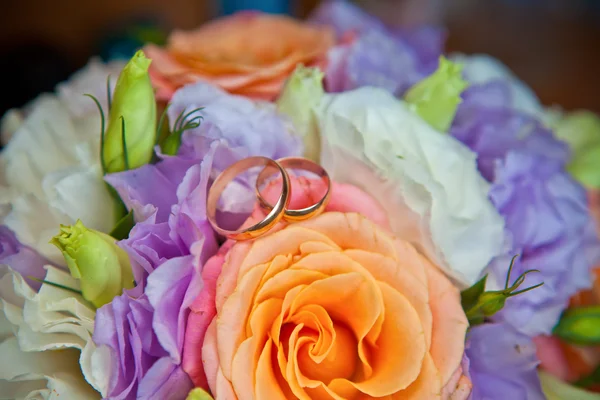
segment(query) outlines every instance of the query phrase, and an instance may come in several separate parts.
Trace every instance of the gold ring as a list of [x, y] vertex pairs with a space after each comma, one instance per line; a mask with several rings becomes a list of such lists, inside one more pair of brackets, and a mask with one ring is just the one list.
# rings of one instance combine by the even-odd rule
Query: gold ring
[[[285, 209], [283, 218], [288, 221], [302, 221], [318, 215], [323, 212], [330, 198], [331, 186], [331, 182], [327, 171], [320, 165], [312, 161], [302, 157], [287, 157], [276, 160], [280, 165], [287, 169], [295, 169], [307, 171], [315, 174], [320, 178], [327, 182], [327, 190], [322, 199], [314, 205], [301, 209], [293, 210]], [[260, 173], [256, 181], [256, 192], [260, 205], [267, 210], [272, 210], [273, 206], [266, 201], [260, 193], [260, 189], [265, 181], [270, 175], [268, 175], [269, 169], [265, 168]]]
[[[276, 224], [281, 220], [284, 215], [284, 211], [291, 199], [290, 182], [288, 174], [283, 167], [278, 162], [266, 157], [258, 156], [243, 159], [235, 163], [223, 171], [214, 181], [209, 191], [207, 198], [207, 219], [217, 233], [231, 239], [241, 241], [255, 238], [267, 232]], [[276, 205], [272, 206], [267, 216], [261, 221], [250, 227], [238, 230], [229, 230], [219, 227], [216, 222], [217, 203], [223, 191], [229, 183], [235, 179], [238, 175], [251, 168], [265, 166], [264, 170], [274, 169], [282, 174], [282, 190]]]

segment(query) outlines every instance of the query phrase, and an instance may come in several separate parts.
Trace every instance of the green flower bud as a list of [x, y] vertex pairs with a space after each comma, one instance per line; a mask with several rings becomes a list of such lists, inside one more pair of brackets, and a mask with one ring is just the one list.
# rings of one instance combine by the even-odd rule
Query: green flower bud
[[552, 124], [554, 129], [555, 135], [560, 139], [568, 143], [573, 153], [571, 162], [567, 169], [572, 176], [586, 187], [595, 189], [600, 188], [600, 117], [592, 112], [586, 111], [578, 111], [561, 116]]
[[600, 394], [596, 393], [592, 393], [568, 384], [564, 382], [552, 375], [540, 370], [539, 375], [542, 388], [545, 395], [548, 400], [563, 400], [567, 399], [588, 400], [600, 400]]
[[189, 393], [186, 399], [187, 400], [214, 400], [213, 397], [204, 390], [200, 388], [193, 388]]
[[290, 117], [294, 125], [296, 132], [302, 136], [305, 147], [305, 157], [318, 162], [320, 157], [320, 140], [317, 123], [313, 110], [320, 102], [324, 95], [324, 91], [322, 82], [324, 75], [318, 68], [309, 68], [299, 65], [286, 83], [281, 95], [277, 101], [278, 110]]
[[486, 317], [490, 317], [502, 310], [505, 304], [508, 295], [500, 291], [489, 291], [482, 294], [479, 300], [479, 306], [481, 310]]
[[124, 68], [117, 81], [111, 106], [109, 120], [103, 143], [102, 155], [106, 173], [111, 173], [136, 168], [148, 163], [152, 159], [156, 130], [156, 102], [148, 71], [151, 61], [140, 49], [133, 57]]
[[103, 233], [86, 228], [79, 219], [75, 225], [69, 226], [61, 225], [60, 233], [49, 242], [60, 248], [72, 276], [80, 280], [83, 297], [98, 308], [110, 302], [116, 296], [120, 295], [124, 289], [130, 289], [134, 287], [134, 279], [129, 259], [124, 250], [117, 246], [113, 238]]
[[553, 331], [554, 335], [570, 343], [577, 345], [600, 345], [600, 306], [587, 306], [585, 307], [578, 307], [570, 309], [564, 312]]
[[438, 69], [430, 76], [417, 83], [409, 90], [405, 96], [405, 101], [412, 105], [414, 111], [432, 126], [432, 127], [441, 132], [447, 132], [454, 118], [457, 108], [461, 101], [460, 94], [465, 90], [468, 85], [461, 75], [462, 65], [456, 64], [441, 56]]

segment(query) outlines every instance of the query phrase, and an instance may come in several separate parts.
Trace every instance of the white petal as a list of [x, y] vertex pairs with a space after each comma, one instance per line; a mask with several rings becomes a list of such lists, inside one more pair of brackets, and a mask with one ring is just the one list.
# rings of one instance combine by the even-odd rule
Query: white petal
[[113, 227], [116, 219], [114, 201], [110, 195], [98, 169], [94, 167], [74, 167], [57, 171], [47, 175], [42, 180], [42, 196], [37, 196], [32, 194], [22, 195], [12, 200], [12, 208], [4, 218], [4, 224], [14, 231], [21, 242], [30, 246], [59, 265], [64, 264], [63, 256], [57, 248], [49, 243], [50, 239], [58, 233], [59, 224], [68, 225], [74, 224], [79, 218], [89, 228], [107, 232]]
[[478, 172], [475, 161], [476, 155], [453, 138], [435, 131], [404, 104], [383, 90], [368, 87], [338, 95], [327, 95], [317, 111], [323, 151], [321, 161], [333, 180], [354, 184], [374, 196], [388, 212], [394, 233], [412, 243], [450, 276], [464, 284], [473, 283], [491, 259], [502, 251], [504, 242], [503, 221], [487, 197], [488, 185]]
[[0, 343], [0, 352], [5, 360], [12, 361], [0, 363], [0, 393], [8, 398], [23, 399], [40, 398], [77, 400], [82, 399], [99, 399], [100, 395], [87, 385], [79, 369], [79, 352], [75, 350], [49, 351], [43, 352], [24, 352], [19, 348], [16, 338], [11, 338]]
[[[30, 397], [38, 393], [47, 397], [53, 390], [67, 397], [84, 395], [94, 397], [72, 397], [76, 398], [97, 398], [98, 394], [86, 382], [86, 378], [94, 388], [105, 391], [108, 384], [106, 372], [92, 372], [90, 359], [95, 351], [95, 346], [92, 341], [93, 327], [95, 312], [81, 296], [74, 293], [51, 285], [43, 284], [37, 294], [27, 284], [21, 275], [6, 265], [0, 265], [0, 309], [6, 317], [2, 322], [11, 324], [16, 336], [6, 339], [7, 351], [15, 351], [24, 352], [22, 358], [24, 363], [13, 369], [3, 370], [0, 366], [0, 379], [27, 381], [31, 380], [40, 382], [26, 382], [27, 393], [18, 392], [18, 396], [24, 397], [31, 391]], [[65, 271], [51, 266], [47, 266], [46, 280], [51, 282], [78, 290], [80, 284]], [[20, 391], [18, 385], [0, 382], [0, 388], [9, 392]], [[57, 364], [57, 369], [46, 372], [45, 361]], [[28, 360], [39, 364], [35, 366], [29, 365]], [[105, 362], [96, 365], [107, 367]], [[3, 327], [2, 331], [11, 332]], [[102, 379], [96, 382], [95, 378]]]

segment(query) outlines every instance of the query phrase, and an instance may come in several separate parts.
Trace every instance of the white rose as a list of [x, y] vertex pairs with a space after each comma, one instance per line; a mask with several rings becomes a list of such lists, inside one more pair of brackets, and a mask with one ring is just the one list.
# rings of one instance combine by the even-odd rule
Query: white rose
[[450, 276], [463, 285], [474, 283], [491, 259], [502, 252], [504, 245], [503, 220], [488, 198], [488, 184], [479, 174], [476, 164], [476, 155], [455, 139], [434, 130], [404, 103], [382, 89], [366, 87], [341, 94], [325, 95], [315, 111], [322, 145], [321, 162], [333, 180], [352, 184], [360, 187], [377, 199], [388, 212], [393, 232], [403, 239], [411, 242]]
[[[109, 355], [96, 347], [92, 340], [95, 312], [81, 296], [69, 291], [43, 283], [38, 293], [31, 289], [20, 274], [6, 265], [0, 265], [0, 352], [3, 362], [0, 368], [0, 393], [10, 398], [23, 399], [51, 398], [64, 399], [90, 399], [101, 398], [100, 393], [105, 393], [108, 385]], [[79, 283], [66, 272], [47, 265], [46, 281], [75, 289], [79, 289]]]

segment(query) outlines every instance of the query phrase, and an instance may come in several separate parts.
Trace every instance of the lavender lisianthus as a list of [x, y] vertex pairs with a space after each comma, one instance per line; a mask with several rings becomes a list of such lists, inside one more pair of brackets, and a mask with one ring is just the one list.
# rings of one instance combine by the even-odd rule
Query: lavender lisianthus
[[545, 286], [509, 299], [504, 310], [495, 317], [510, 324], [517, 330], [530, 336], [550, 333], [560, 314], [567, 304], [569, 297], [590, 284], [589, 271], [599, 258], [600, 246], [596, 237], [583, 188], [569, 177], [565, 169], [570, 153], [566, 144], [560, 141], [532, 114], [516, 109], [511, 98], [514, 94], [507, 81], [497, 80], [474, 85], [463, 94], [464, 102], [460, 105], [450, 133], [477, 153], [479, 171], [491, 183], [490, 198], [505, 220], [510, 248], [506, 254], [492, 261], [487, 270], [491, 287], [501, 288], [504, 284], [510, 259], [513, 255], [520, 255], [513, 270], [513, 279], [528, 269], [537, 269], [541, 273], [528, 276], [524, 287], [543, 282]]
[[180, 366], [183, 343], [184, 326], [191, 303], [200, 291], [202, 284], [200, 279], [198, 257], [190, 255], [171, 259], [165, 262], [150, 275], [145, 293], [136, 299], [126, 293], [116, 298], [110, 303], [98, 310], [93, 339], [97, 345], [104, 345], [112, 350], [112, 373], [108, 387], [108, 399], [133, 399], [138, 398], [151, 399], [184, 398], [192, 387], [190, 379]]
[[334, 29], [340, 40], [340, 44], [331, 49], [328, 58], [329, 63], [325, 74], [325, 85], [328, 92], [338, 92], [350, 90], [363, 86], [376, 86], [400, 96], [412, 85], [433, 72], [437, 66], [439, 57], [443, 51], [444, 33], [439, 29], [429, 26], [406, 29], [388, 27], [379, 20], [363, 11], [358, 7], [344, 1], [328, 1], [318, 8], [309, 19], [312, 23], [329, 25]]
[[519, 333], [506, 324], [500, 323], [488, 323], [471, 328], [467, 337], [466, 354], [470, 362], [469, 369], [470, 378], [473, 384], [472, 400], [497, 400], [514, 399], [541, 400], [545, 399], [541, 387], [537, 371], [538, 362], [535, 351], [535, 347], [531, 339], [525, 335]]
[[493, 182], [496, 161], [504, 158], [509, 151], [517, 149], [555, 159], [562, 163], [566, 163], [570, 154], [566, 144], [554, 138], [552, 132], [533, 116], [510, 107], [512, 94], [506, 82], [496, 80], [492, 82], [472, 86], [462, 93], [463, 100], [458, 109], [450, 131], [453, 136], [467, 145], [478, 154], [478, 167], [483, 176]]
[[[101, 348], [110, 350], [113, 369], [108, 388], [108, 399], [150, 399], [183, 398], [191, 388], [191, 382], [180, 366], [184, 334], [190, 305], [202, 288], [201, 269], [205, 260], [217, 251], [217, 243], [214, 231], [206, 219], [206, 197], [209, 186], [218, 173], [235, 161], [248, 156], [259, 155], [275, 158], [301, 154], [300, 140], [289, 131], [285, 120], [278, 115], [273, 105], [253, 102], [242, 97], [230, 95], [208, 84], [199, 83], [182, 88], [174, 95], [169, 112], [173, 122], [182, 111], [189, 112], [201, 106], [204, 119], [200, 127], [186, 132], [178, 156], [162, 156], [157, 164], [110, 175], [106, 179], [117, 191], [129, 209], [133, 210], [137, 222], [128, 238], [118, 243], [129, 254], [138, 286], [98, 310], [93, 341]], [[235, 187], [222, 195], [225, 205], [234, 204], [245, 187]]]
[[[525, 286], [544, 282], [543, 286], [509, 299], [504, 309], [494, 317], [509, 324], [519, 331], [530, 336], [550, 333], [561, 313], [568, 305], [569, 298], [580, 290], [590, 286], [590, 269], [599, 259], [600, 245], [597, 238], [593, 221], [590, 215], [584, 188], [566, 173], [562, 164], [554, 160], [527, 152], [511, 151], [503, 160], [498, 162], [495, 179], [490, 192], [490, 198], [506, 221], [506, 228], [512, 236], [512, 253], [520, 255], [513, 269], [514, 278], [529, 269], [537, 269], [541, 273], [528, 275]], [[507, 257], [499, 257], [488, 267], [490, 283], [497, 287], [502, 285], [506, 277], [508, 262]]]

